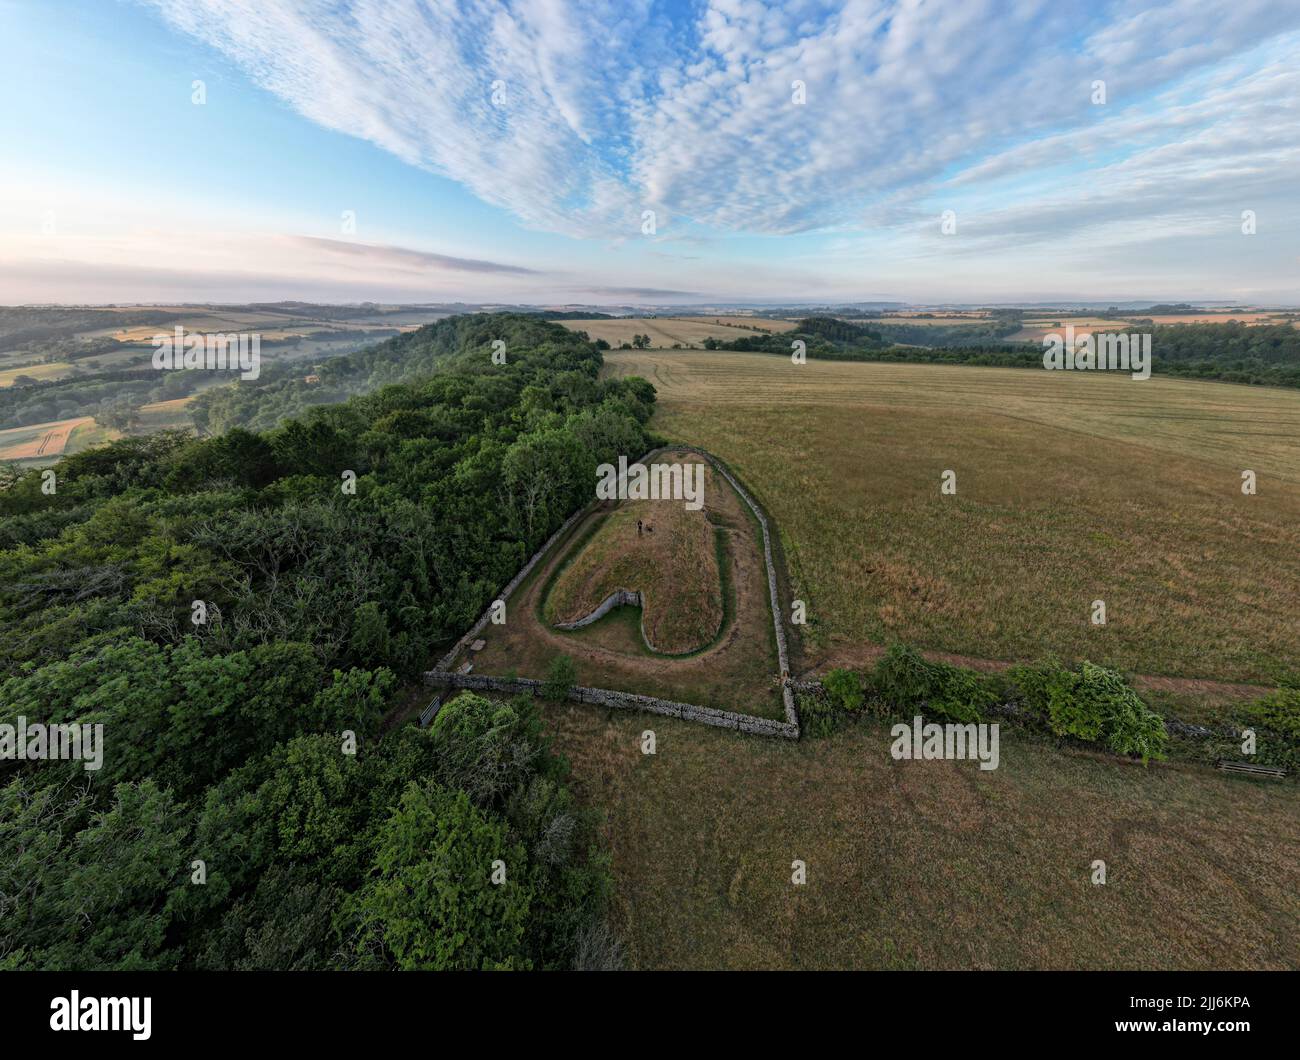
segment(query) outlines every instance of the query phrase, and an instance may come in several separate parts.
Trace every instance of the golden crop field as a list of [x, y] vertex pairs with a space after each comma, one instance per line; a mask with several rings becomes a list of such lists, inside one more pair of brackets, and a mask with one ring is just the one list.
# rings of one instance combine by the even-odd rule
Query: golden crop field
[[[1149, 316], [1153, 322], [1159, 324], [1204, 323], [1222, 323], [1234, 321], [1253, 325], [1287, 323], [1289, 317], [1294, 317], [1294, 311], [1285, 313], [1246, 310], [1242, 311], [1209, 312], [1193, 314], [1173, 314]], [[1139, 313], [1134, 316], [1145, 317], [1149, 315]]]
[[795, 326], [793, 321], [759, 319], [755, 318], [717, 316], [713, 317], [670, 317], [560, 320], [556, 322], [572, 330], [586, 332], [591, 339], [604, 339], [616, 349], [624, 342], [630, 343], [636, 334], [650, 335], [652, 347], [668, 349], [675, 344], [688, 348], [701, 345], [707, 337], [727, 341], [768, 332], [778, 333], [789, 330]]
[[[1055, 653], [1066, 659], [1088, 658], [1142, 674], [1266, 683], [1300, 670], [1300, 391], [1175, 380], [1039, 370], [790, 360], [765, 354], [636, 351], [606, 353], [608, 373], [645, 376], [657, 387], [660, 405], [650, 426], [671, 439], [702, 445], [730, 463], [776, 520], [794, 597], [806, 601], [809, 614], [795, 668], [808, 672], [869, 659], [872, 648], [895, 638], [922, 648], [984, 659], [1021, 661]], [[956, 495], [939, 492], [945, 469], [956, 474]], [[1094, 600], [1106, 602], [1106, 625], [1090, 622]], [[1245, 469], [1257, 475], [1257, 495], [1241, 493]]]
[[92, 417], [76, 417], [66, 420], [49, 422], [0, 431], [0, 460], [29, 461], [47, 461], [52, 463], [62, 455], [74, 431], [93, 422]]
[[71, 371], [72, 365], [66, 362], [54, 362], [30, 365], [8, 369], [0, 369], [0, 388], [11, 386], [16, 378], [23, 376], [40, 381], [46, 381], [63, 377]]

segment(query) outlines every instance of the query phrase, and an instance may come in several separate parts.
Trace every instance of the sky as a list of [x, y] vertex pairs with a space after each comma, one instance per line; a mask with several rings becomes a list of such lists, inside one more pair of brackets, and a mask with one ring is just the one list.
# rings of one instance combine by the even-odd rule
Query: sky
[[1300, 305], [1300, 0], [906, 0], [673, 2], [566, 0], [0, 0], [0, 304], [275, 300], [646, 305], [748, 301], [969, 303], [1144, 300]]

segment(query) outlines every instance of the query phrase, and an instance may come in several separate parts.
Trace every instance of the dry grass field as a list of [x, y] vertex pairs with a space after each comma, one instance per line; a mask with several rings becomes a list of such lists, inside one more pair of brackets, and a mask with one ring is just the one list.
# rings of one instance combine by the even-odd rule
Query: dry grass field
[[[606, 354], [607, 372], [648, 377], [660, 394], [652, 427], [670, 438], [704, 446], [732, 465], [775, 519], [789, 570], [792, 597], [807, 601], [809, 617], [795, 669], [816, 671], [867, 657], [866, 647], [897, 638], [922, 648], [988, 659], [1029, 660], [1051, 651], [1067, 659], [1085, 657], [1144, 674], [1265, 683], [1300, 670], [1300, 391], [1154, 378], [1143, 382], [1096, 373], [810, 361], [805, 366], [764, 354], [635, 351]], [[1107, 625], [1091, 625], [1090, 607], [1099, 598], [1107, 605]], [[1241, 472], [1258, 474], [1258, 495], [1242, 496]], [[956, 471], [957, 495], [940, 495], [941, 474]]]
[[0, 369], [0, 388], [11, 386], [16, 378], [23, 376], [39, 381], [44, 381], [61, 378], [71, 372], [73, 366], [67, 362], [53, 362], [29, 365], [22, 367]]
[[149, 431], [168, 429], [193, 429], [193, 421], [187, 409], [197, 395], [192, 394], [187, 396], [143, 405], [140, 410], [142, 429]]
[[741, 314], [719, 315], [684, 316], [673, 319], [702, 324], [754, 330], [779, 334], [793, 329], [797, 326], [798, 318], [790, 319], [781, 319], [749, 316]]
[[[543, 708], [556, 749], [571, 759], [574, 785], [585, 800], [602, 809], [616, 882], [613, 921], [633, 968], [763, 969], [892, 968], [1300, 968], [1300, 804], [1295, 787], [1232, 779], [1201, 767], [1139, 766], [1108, 758], [1059, 752], [1049, 744], [1004, 733], [998, 770], [985, 772], [969, 761], [893, 761], [886, 727], [864, 723], [825, 740], [763, 740], [677, 721], [568, 705]], [[640, 733], [649, 726], [657, 733], [657, 754], [640, 753]], [[807, 864], [807, 885], [791, 885], [792, 860]], [[1090, 882], [1095, 859], [1107, 862], [1106, 885]]]
[[81, 426], [93, 423], [91, 417], [80, 417], [22, 427], [0, 431], [0, 460], [27, 461], [46, 461], [53, 462], [62, 455], [74, 431]]
[[[78, 453], [113, 441], [123, 436], [121, 431], [98, 425], [92, 417], [87, 416], [0, 431], [0, 460], [20, 461], [26, 466], [41, 466], [55, 463], [62, 455]], [[147, 404], [140, 407], [139, 423], [133, 433], [146, 433], [166, 429], [193, 430], [193, 422], [186, 409], [195, 395]]]
[[630, 343], [636, 334], [650, 335], [652, 348], [671, 349], [675, 344], [685, 348], [699, 347], [707, 337], [730, 341], [740, 337], [790, 330], [795, 324], [791, 321], [758, 319], [754, 318], [717, 316], [713, 317], [673, 317], [559, 320], [558, 323], [572, 330], [586, 332], [592, 340], [604, 339], [616, 349], [624, 342]]
[[[717, 638], [724, 618], [723, 592], [714, 527], [708, 508], [689, 512], [681, 501], [669, 500], [629, 501], [610, 513], [557, 576], [543, 603], [543, 612], [551, 626], [575, 622], [587, 616], [618, 589], [642, 593], [643, 630], [651, 649], [675, 655], [701, 650]], [[710, 469], [705, 481], [704, 497], [727, 487]], [[666, 455], [657, 459], [670, 463], [674, 458]]]

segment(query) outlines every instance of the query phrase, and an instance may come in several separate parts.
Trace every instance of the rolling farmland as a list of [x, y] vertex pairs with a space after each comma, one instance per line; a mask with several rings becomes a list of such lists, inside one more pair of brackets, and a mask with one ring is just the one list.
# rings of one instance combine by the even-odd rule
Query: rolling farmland
[[759, 318], [718, 316], [714, 317], [664, 317], [560, 320], [556, 322], [573, 330], [586, 332], [592, 340], [603, 339], [616, 349], [623, 343], [630, 343], [635, 335], [644, 334], [650, 336], [652, 348], [670, 349], [675, 345], [687, 348], [700, 346], [707, 337], [729, 342], [740, 337], [791, 330], [795, 325], [794, 321], [771, 320]]

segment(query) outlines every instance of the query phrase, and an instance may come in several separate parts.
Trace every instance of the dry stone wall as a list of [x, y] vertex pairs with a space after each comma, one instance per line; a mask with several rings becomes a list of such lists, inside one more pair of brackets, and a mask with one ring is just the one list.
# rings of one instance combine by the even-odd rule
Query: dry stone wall
[[607, 597], [589, 614], [573, 622], [565, 623], [556, 623], [555, 628], [569, 630], [580, 628], [591, 624], [603, 617], [611, 610], [619, 606], [629, 605], [638, 607], [642, 607], [642, 596], [640, 592], [618, 589]]
[[[749, 733], [795, 739], [799, 736], [798, 726], [784, 721], [762, 718], [730, 711], [660, 699], [656, 697], [605, 689], [578, 686], [570, 689], [566, 697], [572, 701], [617, 709], [636, 710]], [[425, 674], [426, 683], [470, 690], [538, 696], [542, 694], [543, 681], [524, 678], [507, 678], [447, 671], [430, 671]]]
[[[601, 705], [644, 710], [740, 731], [798, 739], [799, 721], [789, 676], [788, 647], [780, 603], [769, 523], [763, 511], [724, 464], [707, 451], [690, 445], [670, 445], [651, 450], [638, 461], [645, 464], [663, 452], [689, 452], [703, 457], [723, 476], [749, 507], [760, 525], [778, 656], [785, 722], [780, 722], [727, 711], [601, 689], [574, 688], [568, 698]], [[532, 685], [540, 688], [540, 681], [451, 673], [455, 658], [473, 642], [490, 621], [492, 610], [490, 606], [475, 624], [439, 661], [435, 670], [425, 674], [427, 683], [442, 683], [458, 687], [510, 692], [529, 691]], [[571, 515], [503, 589], [496, 599], [506, 601], [535, 567], [579, 520], [595, 509], [597, 501]], [[560, 628], [574, 628], [591, 623], [621, 603], [641, 604], [640, 593], [620, 590], [606, 599], [590, 616]], [[473, 682], [498, 682], [511, 687], [501, 687]]]

